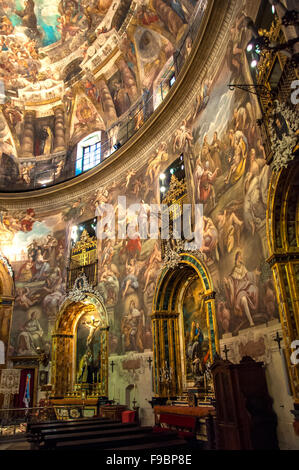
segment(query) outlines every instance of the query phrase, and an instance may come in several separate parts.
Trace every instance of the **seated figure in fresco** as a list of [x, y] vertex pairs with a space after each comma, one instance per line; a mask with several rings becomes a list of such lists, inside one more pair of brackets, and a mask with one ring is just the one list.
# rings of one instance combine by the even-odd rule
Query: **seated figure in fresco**
[[37, 354], [37, 348], [43, 347], [43, 330], [40, 325], [39, 321], [37, 319], [37, 313], [34, 309], [31, 314], [30, 318], [23, 327], [23, 329], [20, 333], [17, 340], [17, 354], [20, 355], [26, 354], [31, 355]]
[[261, 273], [256, 269], [252, 272], [249, 272], [246, 268], [242, 256], [241, 250], [237, 250], [235, 257], [235, 264], [231, 273], [228, 278], [224, 278], [224, 284], [229, 305], [235, 315], [241, 317], [245, 314], [250, 326], [254, 326], [252, 315], [257, 312], [258, 304], [258, 287], [257, 282], [258, 278]]
[[144, 349], [142, 341], [142, 322], [141, 313], [136, 307], [133, 299], [130, 304], [129, 310], [128, 314], [123, 317], [121, 322], [122, 340], [122, 346], [123, 352], [130, 350], [135, 351], [143, 352]]

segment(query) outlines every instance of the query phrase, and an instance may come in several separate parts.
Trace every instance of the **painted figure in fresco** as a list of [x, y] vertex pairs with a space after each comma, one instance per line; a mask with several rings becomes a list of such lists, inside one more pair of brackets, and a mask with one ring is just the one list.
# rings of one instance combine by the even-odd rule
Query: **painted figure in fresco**
[[37, 19], [36, 15], [34, 11], [35, 5], [34, 0], [25, 0], [25, 6], [24, 10], [16, 10], [15, 12], [22, 20], [22, 25], [27, 28], [28, 28], [27, 33], [28, 36], [32, 38], [36, 37], [41, 35], [41, 34], [38, 29], [37, 24]]
[[87, 383], [92, 384], [93, 382], [93, 361], [92, 354], [90, 350], [87, 350], [86, 354], [84, 354], [80, 362], [79, 367], [79, 371], [78, 382], [81, 383]]
[[216, 202], [215, 201], [215, 193], [213, 185], [217, 177], [218, 172], [218, 168], [216, 168], [214, 172], [210, 171], [209, 161], [205, 161], [205, 167], [202, 174], [200, 179], [199, 196], [199, 202], [206, 203], [211, 199], [212, 207], [215, 207]]
[[144, 287], [143, 292], [145, 292], [152, 281], [155, 281], [157, 275], [157, 271], [159, 267], [162, 260], [161, 257], [161, 252], [157, 243], [155, 243], [154, 248], [150, 256], [146, 269], [144, 273], [145, 286]]
[[29, 185], [31, 181], [31, 174], [30, 176], [31, 171], [34, 167], [34, 165], [29, 163], [27, 164], [24, 163], [20, 169], [20, 180], [27, 185]]
[[123, 291], [122, 293], [122, 297], [125, 297], [129, 289], [137, 290], [139, 286], [139, 284], [137, 276], [137, 268], [136, 263], [133, 258], [128, 262], [126, 262], [126, 272], [127, 274], [122, 283], [122, 287], [121, 287]]
[[[29, 288], [25, 287], [26, 288], [16, 288], [16, 304], [20, 305], [21, 307], [27, 309], [32, 306], [39, 300], [40, 296], [38, 295], [30, 295], [30, 291]], [[31, 276], [29, 280], [30, 281], [31, 280]], [[20, 280], [19, 277], [18, 280]]]
[[135, 351], [143, 352], [144, 347], [142, 341], [142, 323], [141, 312], [136, 308], [135, 301], [133, 300], [130, 302], [129, 313], [122, 318], [121, 324], [122, 338], [122, 342], [123, 352], [130, 350]]
[[25, 232], [30, 232], [32, 229], [33, 225], [35, 222], [35, 213], [34, 209], [28, 209], [27, 208], [26, 213], [21, 219], [20, 222], [21, 230]]
[[173, 153], [177, 152], [178, 151], [183, 151], [191, 148], [192, 146], [193, 138], [191, 130], [187, 127], [187, 121], [185, 120], [184, 119], [181, 125], [176, 131], [174, 136], [173, 149]]
[[22, 121], [23, 117], [21, 110], [18, 106], [16, 106], [14, 101], [13, 100], [9, 101], [8, 101], [3, 105], [2, 110], [5, 117], [12, 128], [14, 128]]
[[228, 278], [224, 278], [224, 284], [229, 305], [231, 309], [236, 317], [242, 317], [244, 314], [251, 326], [254, 326], [252, 315], [257, 312], [258, 304], [258, 288], [257, 283], [260, 273], [256, 268], [254, 272], [249, 272], [246, 268], [243, 259], [241, 250], [237, 250], [235, 257], [235, 264], [231, 273]]
[[80, 13], [78, 3], [76, 0], [61, 0], [58, 7], [58, 10], [61, 16], [57, 19], [58, 23], [57, 29], [61, 32], [61, 39], [63, 43], [69, 36], [73, 37], [80, 31], [80, 27], [78, 24], [80, 17]]
[[99, 286], [103, 286], [106, 292], [107, 304], [111, 305], [115, 305], [117, 302], [119, 290], [119, 281], [116, 275], [112, 270], [113, 269], [109, 268], [107, 264], [102, 265], [102, 272], [100, 273], [99, 282]]
[[37, 353], [37, 348], [41, 348], [43, 345], [43, 331], [37, 318], [37, 313], [35, 310], [31, 312], [30, 318], [24, 325], [22, 330], [18, 337], [17, 342], [17, 354], [20, 355], [27, 354], [31, 355]]
[[212, 160], [215, 166], [215, 168], [218, 168], [218, 174], [221, 174], [222, 170], [222, 165], [220, 156], [221, 154], [221, 146], [222, 148], [221, 142], [218, 138], [218, 133], [214, 132], [212, 143], [210, 145], [210, 152]]
[[202, 332], [200, 326], [199, 322], [197, 322], [193, 321], [191, 327], [190, 345], [190, 349], [189, 354], [193, 361], [195, 357], [199, 357], [201, 356], [202, 348], [202, 344], [204, 340], [204, 337]]
[[115, 107], [116, 112], [118, 117], [122, 115], [124, 113], [129, 109], [131, 104], [129, 96], [126, 89], [124, 85], [121, 81], [116, 78], [114, 78], [111, 83], [111, 89], [112, 93], [111, 93]]
[[217, 316], [218, 320], [222, 326], [225, 333], [229, 333], [230, 331], [230, 321], [231, 315], [227, 305], [227, 302], [221, 301], [218, 303], [217, 310]]
[[243, 227], [244, 222], [240, 220], [237, 216], [234, 211], [226, 209], [223, 212], [217, 215], [217, 224], [219, 235], [219, 246], [222, 254], [226, 253], [231, 253], [236, 246], [240, 246], [240, 241], [241, 231]]
[[254, 176], [252, 175], [245, 187], [246, 191], [244, 201], [244, 219], [246, 227], [251, 229], [253, 235], [258, 229], [262, 226], [264, 222], [267, 204], [267, 196], [268, 186], [270, 178], [270, 168], [268, 165], [264, 165], [261, 170], [260, 174]]
[[236, 131], [234, 138], [234, 154], [232, 159], [233, 160], [229, 159], [229, 163], [231, 160], [231, 166], [228, 174], [224, 180], [226, 184], [230, 183], [233, 184], [237, 182], [241, 177], [244, 174], [247, 156], [248, 147], [246, 138], [242, 131]]
[[236, 77], [241, 76], [244, 59], [244, 53], [243, 42], [246, 31], [244, 27], [244, 22], [245, 16], [243, 12], [241, 12], [236, 19], [234, 24], [231, 30], [230, 40], [227, 49], [226, 58], [227, 56], [227, 62], [230, 69]]
[[13, 33], [14, 29], [14, 27], [10, 19], [6, 16], [2, 16], [0, 19], [0, 34], [4, 36], [10, 35]]
[[218, 233], [216, 228], [211, 218], [209, 218], [205, 216], [203, 216], [203, 230], [202, 245], [200, 249], [200, 251], [210, 257], [211, 257], [215, 254], [216, 259], [219, 260], [218, 247], [217, 249], [218, 243]]

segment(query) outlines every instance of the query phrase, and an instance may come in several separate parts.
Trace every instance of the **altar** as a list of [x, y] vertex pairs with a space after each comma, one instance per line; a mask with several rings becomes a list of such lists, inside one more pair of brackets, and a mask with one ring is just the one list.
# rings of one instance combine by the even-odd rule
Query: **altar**
[[214, 407], [210, 405], [196, 406], [197, 407], [187, 406], [171, 406], [164, 405], [160, 406], [154, 406], [155, 422], [154, 432], [160, 432], [172, 430], [178, 432], [178, 436], [187, 439], [198, 441], [199, 446], [206, 449], [211, 449], [215, 448], [215, 434], [214, 429], [215, 415], [216, 415]]
[[107, 403], [108, 399], [104, 400], [103, 397], [97, 398], [89, 398], [89, 397], [85, 399], [72, 397], [64, 397], [66, 398], [56, 399], [57, 398], [50, 399], [50, 402], [53, 406], [56, 417], [59, 420], [65, 420], [83, 418], [89, 418], [99, 416], [100, 412], [100, 407], [103, 403]]

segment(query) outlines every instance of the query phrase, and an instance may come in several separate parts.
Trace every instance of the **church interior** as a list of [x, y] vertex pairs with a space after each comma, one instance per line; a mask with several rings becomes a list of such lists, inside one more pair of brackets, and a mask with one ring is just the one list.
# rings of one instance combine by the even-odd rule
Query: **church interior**
[[296, 0], [50, 0], [5, 0], [0, 6], [0, 450], [78, 449], [147, 451], [187, 449], [212, 450], [299, 450], [299, 167], [298, 163], [299, 83], [299, 9]]

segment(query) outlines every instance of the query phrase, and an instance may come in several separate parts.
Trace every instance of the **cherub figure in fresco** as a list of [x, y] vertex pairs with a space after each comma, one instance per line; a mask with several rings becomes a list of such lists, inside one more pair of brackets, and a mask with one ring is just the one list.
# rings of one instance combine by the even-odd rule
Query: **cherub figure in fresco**
[[242, 318], [244, 314], [248, 321], [250, 326], [254, 326], [254, 323], [252, 315], [257, 312], [259, 295], [258, 284], [258, 280], [261, 273], [256, 269], [252, 272], [250, 272], [246, 269], [241, 250], [237, 250], [235, 256], [235, 264], [231, 273], [228, 278], [224, 278], [224, 284], [229, 307], [236, 317]]
[[20, 180], [27, 185], [29, 185], [31, 182], [31, 178], [30, 173], [32, 169], [33, 167], [34, 169], [34, 165], [29, 163], [27, 164], [24, 163], [21, 167], [20, 170]]
[[25, 288], [17, 288], [16, 291], [17, 295], [15, 300], [17, 304], [23, 308], [27, 309], [32, 306], [38, 301], [40, 297], [39, 295], [35, 296], [35, 295], [30, 296], [30, 291], [28, 287], [23, 287]]
[[20, 226], [22, 231], [25, 232], [29, 232], [31, 231], [36, 220], [35, 219], [35, 213], [34, 209], [27, 209], [25, 214], [20, 220]]
[[125, 186], [126, 190], [128, 188], [132, 177], [135, 176], [136, 172], [136, 170], [132, 169], [131, 169], [127, 171], [126, 178], [126, 182]]

